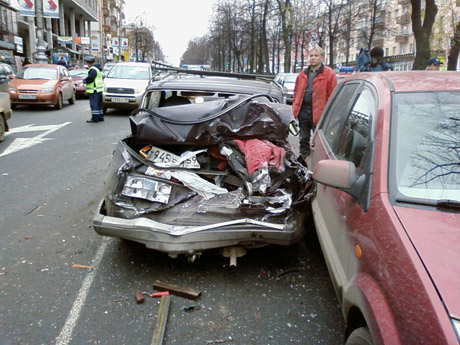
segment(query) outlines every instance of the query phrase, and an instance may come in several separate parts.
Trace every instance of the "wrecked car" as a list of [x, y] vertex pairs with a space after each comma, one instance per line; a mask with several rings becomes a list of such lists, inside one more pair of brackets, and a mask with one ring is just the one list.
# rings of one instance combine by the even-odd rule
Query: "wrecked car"
[[[288, 142], [289, 128], [293, 117], [289, 106], [277, 103], [269, 94], [237, 95], [203, 102], [165, 107], [139, 108], [130, 116], [131, 134], [119, 142], [112, 158], [105, 184], [105, 197], [101, 202], [92, 222], [97, 234], [125, 239], [145, 244], [149, 248], [168, 253], [172, 258], [184, 253], [192, 262], [207, 249], [222, 248], [225, 255], [230, 257], [231, 265], [236, 265], [236, 257], [243, 255], [247, 249], [269, 244], [290, 245], [298, 241], [302, 235], [307, 203], [307, 191], [311, 184], [308, 169], [296, 160], [296, 155]], [[144, 98], [152, 96], [147, 92]]]

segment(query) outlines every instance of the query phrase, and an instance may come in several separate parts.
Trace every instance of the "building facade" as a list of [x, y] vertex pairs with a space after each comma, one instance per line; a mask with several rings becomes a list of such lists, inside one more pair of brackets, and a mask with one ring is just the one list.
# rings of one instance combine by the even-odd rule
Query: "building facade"
[[[372, 47], [382, 47], [385, 54], [385, 60], [392, 65], [394, 70], [411, 70], [415, 59], [416, 45], [415, 38], [412, 29], [410, 0], [387, 0], [381, 2], [381, 7], [376, 11], [374, 35], [372, 42]], [[430, 40], [432, 55], [440, 59], [445, 69], [447, 65], [447, 58], [455, 26], [460, 17], [460, 2], [456, 0], [437, 0], [438, 11]], [[345, 65], [347, 61], [353, 66], [361, 48], [367, 46], [367, 42], [361, 33], [370, 27], [370, 23], [365, 19], [361, 19], [356, 22], [354, 30], [351, 30], [348, 59], [346, 55], [346, 43], [341, 36], [334, 44], [334, 62], [340, 66]], [[326, 41], [326, 61], [330, 61], [329, 42]], [[458, 67], [460, 62], [456, 62]]]
[[[20, 41], [18, 34], [17, 18], [17, 14], [18, 10], [9, 0], [0, 0], [0, 62], [5, 62], [11, 65], [15, 66], [15, 56], [17, 52], [16, 47], [16, 42], [19, 43]], [[19, 51], [21, 50], [22, 46], [20, 46]]]
[[70, 65], [83, 63], [84, 55], [95, 55], [100, 63], [113, 60], [123, 59], [123, 55], [118, 53], [117, 41], [120, 37], [124, 37], [123, 12], [124, 0], [0, 0], [0, 59], [12, 65], [15, 69], [19, 69], [24, 59], [28, 58], [32, 61], [36, 60], [38, 52], [44, 50], [48, 62], [55, 62], [60, 56], [64, 56]]

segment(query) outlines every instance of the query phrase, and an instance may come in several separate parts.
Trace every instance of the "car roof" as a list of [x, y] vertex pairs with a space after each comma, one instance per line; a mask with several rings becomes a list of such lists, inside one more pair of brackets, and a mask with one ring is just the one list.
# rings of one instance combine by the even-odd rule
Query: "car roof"
[[240, 94], [250, 94], [265, 93], [273, 95], [279, 100], [280, 100], [278, 93], [280, 91], [279, 87], [271, 83], [255, 80], [246, 80], [217, 77], [206, 77], [204, 78], [196, 77], [184, 78], [164, 79], [153, 83], [148, 86], [148, 90], [171, 90], [194, 91], [224, 92]]
[[25, 66], [22, 68], [37, 67], [41, 67], [54, 68], [58, 68], [62, 67], [64, 68], [65, 66], [58, 65], [54, 64], [29, 64]]
[[427, 92], [432, 91], [460, 91], [460, 73], [456, 71], [404, 71], [392, 72], [364, 72], [356, 73], [346, 78], [345, 80], [364, 79], [378, 85], [384, 82], [390, 87], [391, 91], [400, 92], [419, 92], [423, 91]]
[[136, 66], [143, 67], [147, 66], [151, 67], [151, 65], [150, 63], [142, 62], [117, 62], [119, 63], [114, 63], [114, 67], [115, 65], [120, 66]]
[[250, 95], [260, 93], [269, 94], [276, 98], [278, 101], [282, 101], [282, 91], [276, 83], [272, 82], [273, 76], [258, 75], [205, 71], [187, 71], [186, 72], [180, 71], [180, 73], [170, 73], [162, 75], [162, 79], [154, 82], [149, 85], [147, 90], [170, 90], [193, 91], [203, 91], [242, 94], [246, 94]]

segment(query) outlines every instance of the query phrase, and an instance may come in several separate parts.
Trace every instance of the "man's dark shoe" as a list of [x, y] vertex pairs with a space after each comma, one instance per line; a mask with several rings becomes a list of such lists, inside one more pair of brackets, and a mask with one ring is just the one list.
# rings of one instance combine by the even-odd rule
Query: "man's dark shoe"
[[104, 118], [100, 118], [99, 121], [99, 122], [103, 122], [104, 120]]
[[99, 121], [90, 120], [85, 121], [88, 123], [96, 123]]

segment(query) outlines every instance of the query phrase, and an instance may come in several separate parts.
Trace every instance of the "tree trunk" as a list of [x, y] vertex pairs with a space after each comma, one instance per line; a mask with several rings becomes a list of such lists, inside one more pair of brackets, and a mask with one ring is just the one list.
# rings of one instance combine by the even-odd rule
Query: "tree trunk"
[[449, 51], [447, 69], [450, 70], [456, 71], [457, 67], [458, 58], [460, 53], [460, 20], [456, 25], [455, 29], [454, 36], [451, 41], [451, 47]]
[[425, 16], [422, 24], [421, 0], [411, 0], [412, 10], [411, 16], [412, 22], [412, 27], [416, 43], [416, 54], [413, 67], [413, 70], [424, 70], [426, 67], [427, 61], [431, 58], [430, 39], [434, 22], [438, 9], [435, 3], [435, 0], [426, 0], [426, 7], [424, 13]]
[[281, 1], [283, 0], [277, 0], [278, 5], [281, 18], [282, 31], [282, 35], [284, 46], [284, 72], [288, 72], [290, 70], [291, 58], [291, 49], [290, 34], [292, 30], [292, 8], [290, 0]]
[[261, 44], [261, 52], [262, 62], [263, 68], [262, 68], [264, 73], [270, 73], [269, 49], [268, 48], [267, 29], [267, 25], [268, 11], [269, 1], [265, 1], [263, 13], [263, 18], [261, 30], [262, 31]]
[[255, 68], [255, 64], [256, 58], [255, 59], [256, 51], [256, 36], [255, 32], [256, 12], [256, 5], [255, 0], [253, 0], [253, 2], [251, 5], [251, 19], [250, 40], [250, 45], [249, 60], [248, 58], [249, 66], [248, 71], [249, 73], [253, 73]]

